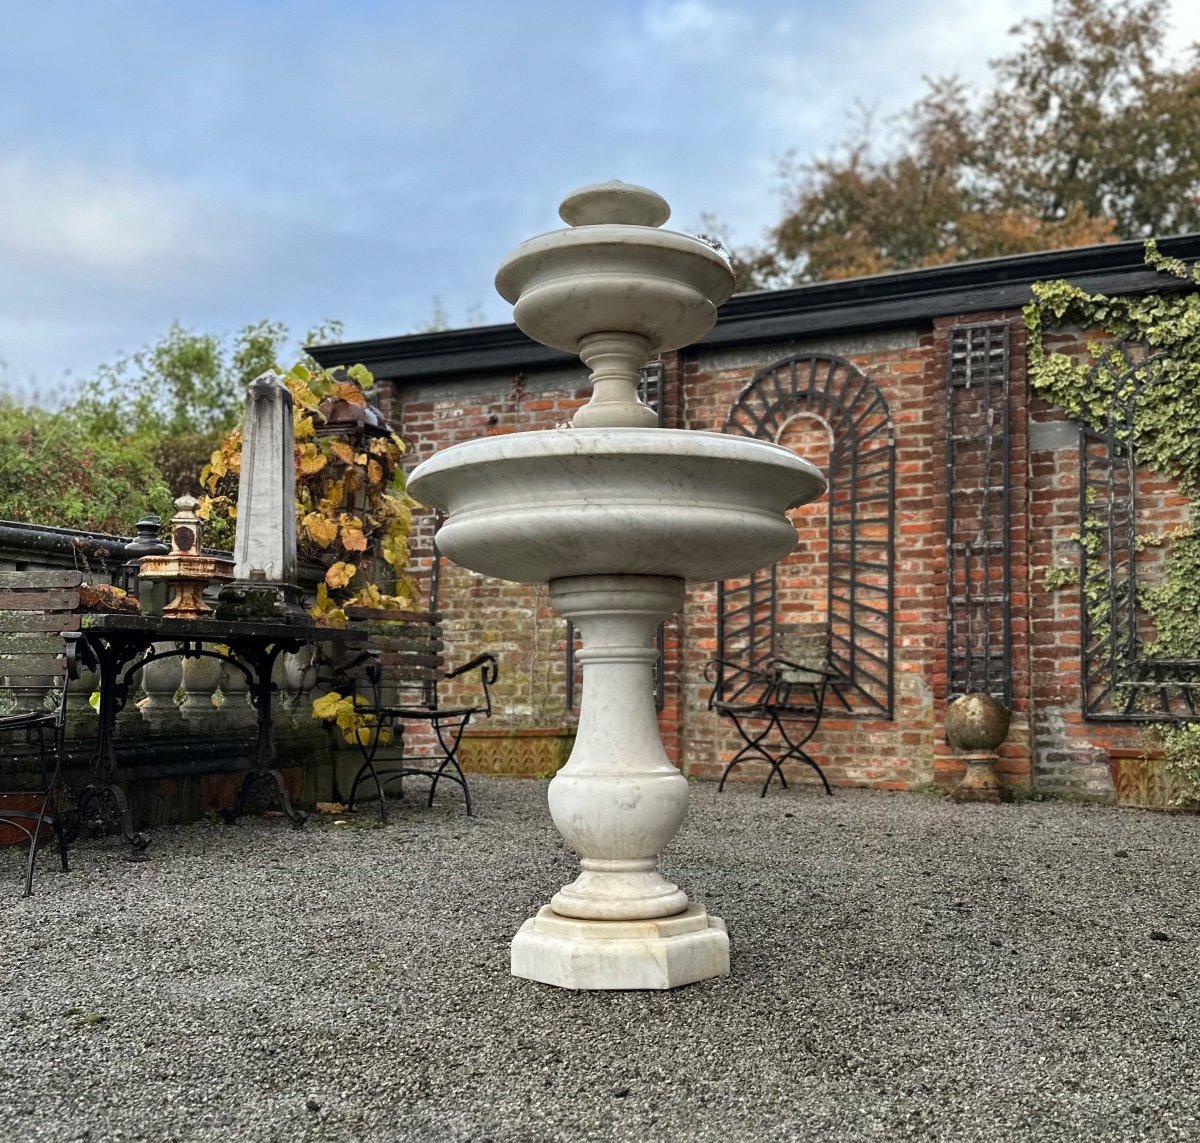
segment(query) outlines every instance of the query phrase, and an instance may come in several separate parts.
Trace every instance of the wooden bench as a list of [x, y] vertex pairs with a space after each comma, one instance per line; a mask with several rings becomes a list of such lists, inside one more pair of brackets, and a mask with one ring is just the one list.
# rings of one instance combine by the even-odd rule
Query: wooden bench
[[64, 871], [68, 870], [68, 833], [63, 821], [61, 778], [68, 679], [78, 676], [75, 658], [82, 573], [68, 571], [2, 571], [0, 575], [0, 818], [8, 837], [29, 843], [24, 895], [30, 896], [36, 858], [44, 833], [53, 830]]
[[[417, 776], [431, 779], [427, 803], [431, 805], [439, 781], [445, 779], [461, 787], [467, 811], [471, 815], [470, 790], [456, 756], [465, 730], [472, 717], [491, 715], [490, 688], [498, 678], [498, 663], [491, 653], [482, 653], [454, 669], [446, 667], [441, 615], [435, 612], [384, 611], [350, 607], [346, 611], [349, 622], [368, 630], [368, 650], [353, 657], [335, 674], [334, 689], [353, 697], [360, 732], [354, 736], [363, 759], [351, 786], [346, 804], [352, 810], [361, 784], [372, 781], [379, 798], [381, 817], [386, 818], [386, 787], [407, 777]], [[479, 671], [478, 701], [446, 705], [438, 690], [443, 682]], [[425, 742], [408, 743], [405, 729], [423, 727]], [[343, 800], [335, 789], [335, 801]]]

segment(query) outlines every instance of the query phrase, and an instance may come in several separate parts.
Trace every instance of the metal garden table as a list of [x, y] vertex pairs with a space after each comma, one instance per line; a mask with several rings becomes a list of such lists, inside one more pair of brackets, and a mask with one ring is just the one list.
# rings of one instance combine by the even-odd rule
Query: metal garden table
[[[307, 623], [202, 619], [178, 619], [127, 614], [90, 614], [82, 617], [78, 651], [81, 663], [99, 674], [99, 724], [88, 784], [79, 794], [71, 837], [85, 828], [118, 828], [138, 857], [149, 843], [148, 835], [134, 830], [126, 794], [115, 781], [117, 764], [115, 740], [116, 718], [130, 697], [133, 677], [145, 664], [168, 657], [196, 658], [209, 657], [233, 664], [245, 678], [256, 715], [256, 733], [248, 768], [233, 806], [221, 811], [227, 822], [235, 822], [251, 804], [266, 809], [278, 806], [297, 829], [308, 816], [292, 806], [277, 764], [271, 717], [272, 671], [278, 656], [311, 643], [365, 643], [365, 632], [320, 627]], [[153, 649], [162, 642], [175, 645], [164, 649]]]

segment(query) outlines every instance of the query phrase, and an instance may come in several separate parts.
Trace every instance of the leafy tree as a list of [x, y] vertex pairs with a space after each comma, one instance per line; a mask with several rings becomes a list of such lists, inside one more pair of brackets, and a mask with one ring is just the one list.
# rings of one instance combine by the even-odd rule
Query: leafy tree
[[739, 252], [734, 260], [742, 287], [772, 287], [978, 258], [1176, 232], [1200, 227], [1200, 57], [1195, 46], [1188, 63], [1176, 69], [1165, 62], [1166, 0], [1059, 0], [1047, 20], [1027, 20], [1012, 30], [1023, 39], [1013, 54], [992, 62], [993, 86], [974, 101], [956, 78], [931, 81], [926, 95], [898, 119], [904, 141], [881, 147], [869, 115], [836, 154], [784, 167], [785, 210], [761, 249]]
[[[169, 518], [174, 496], [200, 492], [197, 476], [223, 434], [240, 421], [247, 382], [274, 366], [288, 334], [283, 324], [264, 321], [246, 327], [231, 339], [195, 333], [176, 324], [158, 342], [96, 371], [95, 378], [57, 412], [22, 405], [0, 390], [0, 519], [129, 534], [135, 521], [149, 510]], [[308, 342], [336, 340], [341, 334], [341, 323], [328, 322], [308, 334]]]
[[0, 518], [14, 521], [128, 535], [138, 517], [150, 510], [170, 516], [171, 495], [156, 466], [139, 442], [117, 435], [90, 435], [73, 409], [57, 412], [17, 406], [4, 399], [0, 403]]
[[1060, 218], [1075, 205], [1094, 218], [1111, 217], [1119, 237], [1132, 239], [1196, 228], [1200, 221], [1200, 59], [1193, 44], [1190, 63], [1178, 70], [1166, 66], [1167, 0], [1062, 0], [1049, 20], [1029, 20], [1019, 28], [1029, 39], [1024, 49], [995, 63], [999, 83], [984, 107], [977, 129], [980, 168], [1000, 205], [1027, 210], [1046, 220]]
[[[174, 324], [158, 342], [112, 364], [101, 366], [94, 380], [85, 388], [75, 406], [79, 419], [97, 436], [124, 434], [142, 442], [175, 496], [200, 492], [197, 475], [222, 436], [241, 420], [247, 384], [266, 370], [274, 368], [289, 334], [282, 323], [263, 321], [248, 325], [230, 339], [196, 333]], [[341, 332], [341, 322], [328, 322], [309, 333], [307, 342], [337, 339]]]
[[174, 436], [189, 433], [207, 434], [225, 431], [236, 421], [240, 407], [240, 392], [252, 377], [244, 375], [240, 366], [269, 368], [286, 333], [281, 325], [264, 322], [248, 327], [235, 337], [231, 352], [216, 335], [195, 333], [175, 323], [159, 341], [111, 364], [100, 365], [93, 380], [85, 386], [76, 404], [82, 416], [90, 418], [98, 431], [125, 432], [134, 435]]

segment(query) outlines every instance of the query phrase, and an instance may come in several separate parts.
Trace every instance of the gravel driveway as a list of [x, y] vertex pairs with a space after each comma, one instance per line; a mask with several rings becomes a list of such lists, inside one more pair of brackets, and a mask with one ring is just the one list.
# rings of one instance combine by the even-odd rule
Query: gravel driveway
[[20, 900], [20, 853], [0, 850], [0, 1140], [374, 1141], [793, 1140], [1200, 1140], [1200, 819], [1054, 802], [962, 807], [931, 796], [840, 791], [829, 799], [807, 787], [758, 798], [754, 787], [693, 785], [690, 818], [663, 860], [664, 872], [728, 922], [733, 948], [732, 976], [666, 993], [572, 993], [510, 978], [507, 945], [518, 925], [574, 874], [575, 863], [548, 819], [544, 782], [475, 778], [478, 816], [468, 820], [451, 796], [430, 812], [413, 790], [385, 829], [251, 820], [233, 828], [204, 823], [155, 834], [147, 864], [128, 864], [113, 841], [85, 842], [66, 876], [43, 860], [32, 899]]

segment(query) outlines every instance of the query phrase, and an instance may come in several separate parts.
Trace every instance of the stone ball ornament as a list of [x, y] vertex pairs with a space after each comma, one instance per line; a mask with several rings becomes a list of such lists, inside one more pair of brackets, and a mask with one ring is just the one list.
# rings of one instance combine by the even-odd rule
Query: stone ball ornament
[[994, 803], [1001, 801], [1002, 787], [994, 768], [999, 758], [996, 752], [1007, 736], [1011, 715], [1010, 710], [992, 695], [982, 692], [972, 692], [954, 698], [948, 703], [945, 716], [945, 733], [948, 743], [959, 751], [961, 760], [966, 764], [966, 773], [952, 793], [955, 800]]
[[971, 692], [955, 697], [948, 703], [945, 718], [945, 736], [950, 745], [964, 752], [994, 752], [1004, 741], [1008, 733], [1011, 715], [1009, 709], [992, 695], [984, 692]]

